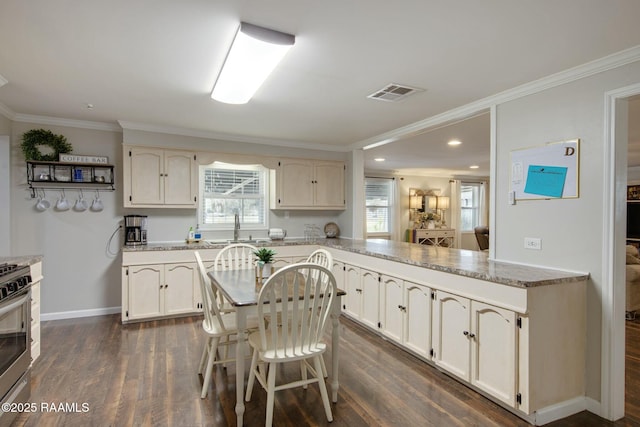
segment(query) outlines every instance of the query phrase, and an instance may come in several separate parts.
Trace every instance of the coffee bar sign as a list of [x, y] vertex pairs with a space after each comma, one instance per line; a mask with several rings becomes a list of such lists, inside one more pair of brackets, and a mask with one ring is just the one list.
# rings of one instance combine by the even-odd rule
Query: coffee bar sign
[[80, 163], [103, 164], [108, 164], [108, 157], [104, 156], [89, 156], [85, 155], [65, 154], [59, 154], [59, 162], [76, 163]]

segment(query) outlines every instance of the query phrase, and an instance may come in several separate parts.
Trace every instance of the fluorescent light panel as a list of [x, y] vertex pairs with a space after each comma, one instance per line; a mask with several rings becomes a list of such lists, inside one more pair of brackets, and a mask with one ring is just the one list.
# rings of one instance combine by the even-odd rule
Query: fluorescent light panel
[[233, 104], [243, 104], [248, 102], [295, 42], [295, 36], [242, 22], [238, 30], [213, 89], [211, 97], [218, 101]]

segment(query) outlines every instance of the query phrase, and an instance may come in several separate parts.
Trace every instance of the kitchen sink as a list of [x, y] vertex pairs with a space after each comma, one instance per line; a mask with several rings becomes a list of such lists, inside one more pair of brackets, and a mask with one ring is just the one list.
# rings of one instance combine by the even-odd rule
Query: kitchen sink
[[218, 239], [210, 240], [206, 241], [209, 243], [216, 244], [226, 243], [228, 244], [241, 243], [247, 243], [251, 244], [256, 243], [267, 243], [271, 242], [271, 239], [267, 238], [258, 238], [256, 239], [241, 239], [237, 240], [229, 239]]

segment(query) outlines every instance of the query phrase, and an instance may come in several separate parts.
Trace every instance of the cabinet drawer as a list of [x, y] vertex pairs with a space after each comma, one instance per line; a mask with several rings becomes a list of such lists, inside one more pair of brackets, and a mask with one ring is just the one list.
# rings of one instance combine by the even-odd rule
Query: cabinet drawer
[[420, 229], [416, 231], [416, 238], [437, 238], [450, 237], [454, 237], [454, 230], [434, 230]]

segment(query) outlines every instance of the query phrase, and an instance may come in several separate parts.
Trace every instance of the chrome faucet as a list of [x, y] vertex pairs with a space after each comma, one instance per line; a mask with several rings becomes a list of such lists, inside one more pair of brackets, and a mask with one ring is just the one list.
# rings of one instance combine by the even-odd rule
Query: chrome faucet
[[235, 213], [234, 220], [234, 235], [233, 240], [238, 242], [239, 238], [240, 223], [239, 214], [237, 213]]

